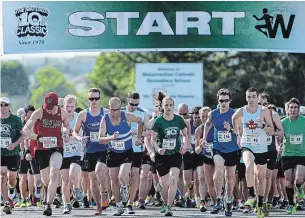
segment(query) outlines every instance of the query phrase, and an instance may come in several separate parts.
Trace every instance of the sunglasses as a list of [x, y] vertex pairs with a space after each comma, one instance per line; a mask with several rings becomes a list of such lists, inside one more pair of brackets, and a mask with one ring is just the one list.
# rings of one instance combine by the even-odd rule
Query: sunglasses
[[93, 98], [89, 98], [88, 97], [89, 101], [95, 101], [93, 100], [98, 101], [100, 100], [100, 97], [91, 97]]
[[135, 106], [135, 107], [139, 105], [140, 104], [134, 104], [129, 102], [130, 107], [131, 106]]
[[120, 109], [113, 109], [109, 108], [109, 110], [113, 112], [120, 111]]
[[179, 113], [180, 116], [185, 116], [189, 114], [186, 113]]
[[1, 104], [1, 107], [8, 107], [10, 105], [6, 103], [5, 104]]
[[227, 103], [231, 100], [229, 99], [222, 99], [218, 100], [220, 103], [225, 103], [223, 102]]

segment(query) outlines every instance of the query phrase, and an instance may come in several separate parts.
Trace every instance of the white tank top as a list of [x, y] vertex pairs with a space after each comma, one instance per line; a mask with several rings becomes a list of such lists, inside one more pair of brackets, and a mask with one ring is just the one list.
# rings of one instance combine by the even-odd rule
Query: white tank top
[[266, 132], [262, 129], [260, 125], [257, 121], [261, 116], [262, 112], [262, 106], [259, 105], [257, 110], [254, 114], [247, 112], [246, 107], [245, 105], [243, 108], [243, 114], [242, 118], [243, 134], [241, 139], [241, 143], [242, 147], [249, 148], [252, 152], [257, 153], [263, 153], [268, 151], [267, 142], [267, 136]]
[[[70, 136], [70, 140], [68, 143], [64, 143], [64, 148], [63, 157], [65, 158], [77, 156], [82, 156], [82, 143], [77, 140], [71, 137], [71, 134]], [[69, 123], [70, 128], [71, 132], [72, 133], [75, 126], [78, 114], [79, 113], [74, 112], [73, 118]], [[81, 132], [78, 134], [81, 135]]]

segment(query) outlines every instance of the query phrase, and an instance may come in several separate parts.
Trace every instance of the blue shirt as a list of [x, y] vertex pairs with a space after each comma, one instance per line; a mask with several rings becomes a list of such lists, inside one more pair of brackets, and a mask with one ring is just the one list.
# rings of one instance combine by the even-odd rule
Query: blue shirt
[[130, 149], [132, 149], [132, 133], [131, 128], [128, 124], [125, 114], [125, 112], [121, 111], [121, 122], [120, 124], [115, 126], [111, 124], [110, 118], [108, 114], [105, 114], [105, 116], [107, 135], [110, 136], [114, 134], [114, 133], [118, 131], [119, 132], [119, 136], [117, 139], [113, 140], [109, 143], [109, 149], [114, 152], [117, 153], [122, 153]]

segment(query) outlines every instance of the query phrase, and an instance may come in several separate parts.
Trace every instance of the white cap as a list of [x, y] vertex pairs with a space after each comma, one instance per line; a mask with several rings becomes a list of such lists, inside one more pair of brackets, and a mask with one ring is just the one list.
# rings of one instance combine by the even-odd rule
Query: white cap
[[20, 117], [24, 114], [25, 114], [25, 112], [24, 108], [20, 108], [17, 110], [17, 114], [16, 115]]
[[10, 99], [6, 97], [1, 97], [0, 100], [0, 102], [4, 102], [8, 104], [10, 104]]

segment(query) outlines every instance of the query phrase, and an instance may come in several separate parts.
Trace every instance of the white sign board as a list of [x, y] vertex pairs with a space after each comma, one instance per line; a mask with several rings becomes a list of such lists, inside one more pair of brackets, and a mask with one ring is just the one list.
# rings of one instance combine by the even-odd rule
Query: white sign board
[[203, 106], [203, 63], [140, 63], [136, 65], [136, 89], [140, 96], [140, 107], [145, 108], [152, 112], [155, 110], [154, 100], [154, 96], [158, 91], [162, 91], [174, 98], [175, 102], [175, 109], [180, 103], [184, 103], [188, 105], [190, 112], [193, 107], [199, 106]]

